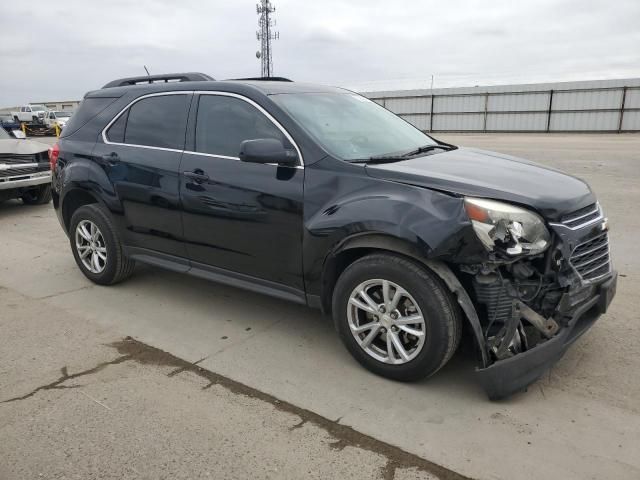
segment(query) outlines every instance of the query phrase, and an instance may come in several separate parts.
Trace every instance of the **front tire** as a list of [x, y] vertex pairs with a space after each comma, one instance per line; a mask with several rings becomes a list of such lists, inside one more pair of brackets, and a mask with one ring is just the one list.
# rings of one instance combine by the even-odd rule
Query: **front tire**
[[75, 211], [71, 219], [69, 232], [71, 248], [77, 264], [84, 275], [93, 282], [102, 285], [111, 285], [124, 280], [132, 274], [136, 263], [124, 255], [123, 246], [109, 213], [102, 207], [96, 204], [82, 206]]
[[38, 187], [27, 190], [21, 197], [24, 204], [31, 205], [39, 205], [48, 204], [51, 200], [52, 197], [51, 186], [50, 184], [46, 184]]
[[459, 345], [461, 334], [461, 315], [458, 307], [449, 291], [436, 274], [422, 266], [403, 257], [389, 254], [372, 254], [364, 257], [349, 265], [339, 278], [334, 290], [332, 307], [335, 324], [341, 338], [346, 347], [359, 363], [374, 373], [392, 379], [402, 381], [414, 381], [432, 375], [445, 365]]

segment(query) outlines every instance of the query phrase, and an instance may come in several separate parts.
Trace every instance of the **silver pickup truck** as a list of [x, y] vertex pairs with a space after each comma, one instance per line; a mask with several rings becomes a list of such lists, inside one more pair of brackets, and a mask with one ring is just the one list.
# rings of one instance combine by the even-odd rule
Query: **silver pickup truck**
[[46, 204], [51, 200], [51, 175], [47, 152], [48, 146], [42, 143], [23, 139], [16, 139], [10, 136], [4, 129], [0, 128], [0, 202], [14, 198], [21, 198], [24, 203], [29, 205]]

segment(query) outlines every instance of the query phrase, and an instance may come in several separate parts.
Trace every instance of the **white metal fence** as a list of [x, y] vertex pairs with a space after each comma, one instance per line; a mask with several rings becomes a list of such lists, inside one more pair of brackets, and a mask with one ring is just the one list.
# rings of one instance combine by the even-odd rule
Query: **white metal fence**
[[529, 85], [513, 85], [505, 86], [374, 92], [367, 92], [363, 94], [404, 118], [422, 130], [433, 132], [443, 131], [474, 132], [640, 132], [640, 79], [628, 79]]

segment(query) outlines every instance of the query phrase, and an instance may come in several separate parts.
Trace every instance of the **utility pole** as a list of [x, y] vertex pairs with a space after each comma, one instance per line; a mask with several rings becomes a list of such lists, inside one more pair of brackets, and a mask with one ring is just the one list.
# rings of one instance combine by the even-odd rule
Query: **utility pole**
[[271, 4], [269, 0], [261, 0], [256, 6], [259, 17], [259, 24], [260, 30], [256, 32], [257, 39], [261, 42], [261, 49], [256, 54], [257, 58], [261, 58], [261, 77], [269, 77], [273, 76], [273, 65], [271, 41], [279, 38], [279, 32], [273, 32], [271, 27], [275, 26], [275, 21], [271, 18], [271, 14], [275, 12], [275, 7]]

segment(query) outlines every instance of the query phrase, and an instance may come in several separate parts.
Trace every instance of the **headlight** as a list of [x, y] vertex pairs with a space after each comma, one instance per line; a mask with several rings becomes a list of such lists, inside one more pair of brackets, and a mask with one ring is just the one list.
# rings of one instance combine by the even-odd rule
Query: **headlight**
[[507, 203], [484, 199], [474, 198], [465, 198], [465, 209], [472, 222], [473, 227], [479, 239], [489, 251], [500, 250], [511, 256], [523, 254], [534, 255], [542, 252], [549, 246], [550, 236], [541, 217], [532, 212]]

